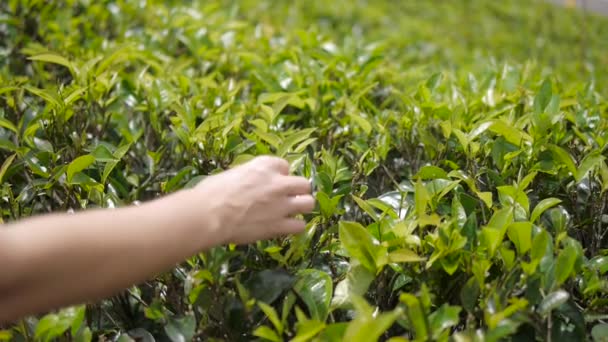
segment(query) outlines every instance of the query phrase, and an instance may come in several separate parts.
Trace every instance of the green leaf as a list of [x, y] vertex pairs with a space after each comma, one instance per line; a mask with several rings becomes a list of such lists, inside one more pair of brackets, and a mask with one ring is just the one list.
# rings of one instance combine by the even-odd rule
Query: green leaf
[[95, 160], [99, 162], [110, 162], [118, 160], [114, 157], [114, 156], [106, 146], [102, 144], [101, 144], [97, 146], [96, 147], [90, 154], [95, 157]]
[[250, 293], [251, 297], [268, 304], [272, 304], [284, 291], [292, 287], [295, 281], [294, 277], [286, 271], [282, 269], [267, 269], [254, 273], [244, 284], [247, 289]]
[[360, 198], [353, 194], [352, 197], [360, 208], [364, 210], [374, 221], [378, 221], [380, 219], [379, 218], [374, 209], [374, 208], [364, 200]]
[[408, 320], [415, 333], [415, 339], [421, 341], [429, 339], [429, 330], [430, 326], [423, 308], [419, 298], [413, 295], [407, 293], [403, 293], [400, 297], [400, 301], [404, 303], [407, 307], [406, 312]]
[[598, 271], [601, 274], [608, 273], [608, 256], [596, 256], [589, 261], [589, 266], [594, 269]]
[[75, 159], [68, 165], [67, 172], [67, 181], [71, 183], [75, 174], [85, 169], [95, 162], [95, 157], [91, 155], [84, 155]]
[[546, 198], [537, 204], [531, 215], [530, 222], [534, 223], [545, 211], [552, 207], [561, 203], [562, 203], [562, 201], [556, 198]]
[[325, 323], [315, 320], [308, 320], [304, 321], [298, 321], [296, 324], [296, 336], [289, 342], [303, 342], [308, 341], [317, 335], [324, 330], [326, 326]]
[[368, 120], [361, 116], [357, 114], [353, 113], [348, 113], [348, 115], [352, 121], [354, 121], [357, 125], [361, 127], [366, 135], [370, 134], [372, 130], [372, 125]]
[[553, 155], [556, 161], [557, 161], [563, 166], [576, 178], [578, 178], [578, 172], [573, 159], [571, 155], [567, 151], [560, 147], [556, 145], [549, 145], [549, 148]]
[[479, 284], [474, 276], [469, 278], [469, 279], [466, 283], [462, 288], [460, 292], [460, 298], [463, 306], [468, 312], [473, 313], [477, 304], [478, 299], [480, 294]]
[[483, 227], [481, 232], [481, 236], [480, 240], [482, 244], [487, 250], [490, 257], [494, 256], [495, 252], [499, 245], [502, 241], [504, 234], [502, 231], [491, 227]]
[[343, 246], [348, 252], [350, 256], [357, 260], [372, 273], [376, 273], [376, 242], [372, 235], [361, 225], [357, 222], [343, 221], [339, 221], [339, 237]]
[[0, 341], [7, 341], [7, 342], [12, 340], [13, 336], [12, 332], [9, 330], [0, 330]]
[[335, 214], [340, 201], [343, 196], [342, 195], [338, 195], [330, 198], [325, 192], [318, 191], [316, 195], [320, 210], [322, 214], [325, 218], [329, 218]]
[[363, 342], [370, 341], [377, 341], [386, 330], [392, 326], [401, 313], [397, 308], [396, 310], [381, 313], [376, 316], [360, 311], [358, 311], [355, 319], [350, 322], [344, 334], [343, 341]]
[[8, 120], [4, 118], [0, 117], [0, 127], [3, 127], [12, 131], [15, 133], [18, 133], [18, 129], [17, 128], [13, 123]]
[[529, 135], [518, 129], [501, 120], [493, 120], [489, 130], [497, 134], [501, 135], [510, 143], [517, 146], [521, 146], [524, 141], [531, 141], [532, 139]]
[[427, 205], [430, 199], [430, 196], [425, 186], [420, 182], [415, 183], [415, 205], [416, 211], [419, 217], [426, 217], [426, 211]]
[[389, 262], [396, 263], [405, 263], [418, 262], [425, 261], [426, 259], [417, 255], [416, 253], [408, 249], [404, 248], [390, 252], [388, 256]]
[[69, 71], [73, 74], [71, 75], [75, 75], [74, 71], [74, 67], [72, 63], [67, 59], [64, 57], [57, 54], [51, 53], [46, 53], [37, 55], [28, 58], [29, 60], [47, 62], [63, 66], [69, 69]]
[[550, 240], [549, 233], [543, 229], [534, 237], [532, 244], [530, 256], [533, 267], [533, 271], [547, 253], [547, 249], [549, 246]]
[[322, 321], [324, 322], [327, 318], [332, 298], [333, 290], [333, 283], [331, 277], [326, 273], [322, 271], [314, 269], [306, 269], [298, 272], [298, 280], [294, 286], [294, 290], [304, 302], [307, 306], [311, 319]]
[[423, 180], [442, 179], [448, 179], [448, 174], [442, 169], [438, 167], [431, 165], [427, 165], [423, 167], [422, 167], [415, 176], [415, 178], [419, 178]]
[[283, 341], [277, 333], [267, 326], [260, 326], [254, 330], [253, 335], [270, 341], [277, 342], [281, 342]]
[[265, 314], [271, 322], [280, 336], [283, 332], [283, 326], [281, 321], [275, 309], [271, 306], [263, 302], [259, 301], [256, 303]]
[[577, 258], [577, 251], [573, 246], [569, 245], [558, 254], [556, 266], [556, 278], [557, 286], [559, 286], [565, 282], [570, 276], [574, 270], [574, 266]]
[[56, 108], [60, 108], [61, 106], [60, 100], [57, 96], [56, 94], [51, 94], [48, 90], [35, 88], [30, 86], [24, 86], [24, 89], [33, 94], [43, 99], [49, 103], [54, 107]]
[[156, 321], [160, 320], [165, 318], [164, 308], [162, 302], [159, 300], [154, 300], [149, 306], [144, 309], [144, 311], [145, 317], [151, 320]]
[[57, 313], [46, 314], [38, 323], [35, 330], [35, 337], [37, 341], [50, 341], [54, 340], [66, 332], [73, 326], [76, 331], [82, 323], [84, 316], [84, 306], [79, 306], [69, 307], [61, 310]]
[[331, 304], [332, 308], [337, 308], [346, 306], [351, 303], [352, 298], [364, 295], [367, 291], [369, 286], [375, 278], [375, 274], [364, 267], [360, 265], [355, 265], [351, 262], [351, 268], [347, 274], [346, 278], [338, 283], [335, 289]]
[[547, 107], [551, 99], [552, 95], [552, 84], [550, 79], [545, 79], [542, 84], [540, 89], [535, 98], [534, 103], [534, 108], [537, 113], [544, 112]]
[[164, 330], [167, 335], [171, 341], [176, 342], [184, 342], [191, 341], [195, 334], [196, 326], [196, 321], [194, 316], [190, 315], [180, 318], [176, 318], [172, 319], [165, 325]]
[[292, 150], [294, 146], [301, 142], [305, 140], [314, 132], [315, 132], [316, 128], [308, 128], [296, 132], [292, 134], [290, 134], [287, 138], [283, 139], [278, 147], [276, 154], [280, 157], [285, 157], [286, 154]]
[[604, 323], [599, 323], [601, 324], [597, 324], [592, 328], [591, 333], [591, 335], [593, 339], [594, 342], [608, 342], [608, 324]]
[[458, 306], [451, 306], [447, 304], [443, 304], [439, 309], [432, 313], [429, 317], [430, 325], [434, 338], [437, 339], [445, 330], [458, 324], [459, 322], [459, 315], [462, 309]]
[[3, 182], [3, 178], [6, 172], [16, 157], [17, 155], [15, 154], [13, 154], [7, 158], [2, 164], [2, 166], [0, 166], [0, 186]]
[[582, 179], [586, 177], [589, 172], [593, 169], [599, 166], [604, 162], [605, 158], [600, 151], [594, 151], [586, 156], [581, 162], [576, 174], [576, 181], [578, 182], [582, 181]]
[[558, 290], [551, 293], [546, 296], [543, 300], [538, 307], [537, 311], [542, 315], [547, 315], [552, 311], [559, 307], [566, 302], [569, 298], [569, 293], [563, 290]]
[[508, 235], [509, 239], [513, 242], [520, 256], [524, 254], [531, 248], [532, 238], [532, 223], [528, 222], [513, 222], [508, 228]]

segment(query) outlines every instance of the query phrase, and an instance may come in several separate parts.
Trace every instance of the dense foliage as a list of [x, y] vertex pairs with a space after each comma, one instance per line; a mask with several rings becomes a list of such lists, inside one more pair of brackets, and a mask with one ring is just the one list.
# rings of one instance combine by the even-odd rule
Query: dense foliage
[[222, 246], [193, 257], [175, 269], [108, 300], [32, 317], [0, 332], [0, 340], [150, 341], [161, 340], [371, 341], [376, 340], [458, 341], [539, 340], [577, 341], [608, 336], [608, 193], [607, 143], [608, 20], [533, 1], [386, 1], [159, 1], [57, 1], [9, 0], [0, 2], [0, 220], [8, 222], [39, 213], [128, 205], [191, 186], [204, 177], [263, 153], [289, 158], [296, 173], [316, 178], [318, 207], [304, 234], [243, 246]]

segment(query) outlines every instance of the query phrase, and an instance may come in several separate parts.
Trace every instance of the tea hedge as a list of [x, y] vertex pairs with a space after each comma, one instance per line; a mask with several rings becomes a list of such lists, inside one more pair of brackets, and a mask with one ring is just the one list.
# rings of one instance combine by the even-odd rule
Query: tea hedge
[[204, 177], [265, 153], [289, 158], [294, 173], [314, 177], [318, 204], [305, 233], [243, 246], [221, 246], [192, 257], [172, 270], [109, 299], [28, 318], [0, 332], [0, 340], [29, 341], [163, 341], [219, 340], [304, 341], [533, 341], [602, 341], [608, 333], [608, 218], [607, 111], [608, 19], [535, 1], [315, 1], [225, 0], [188, 2], [151, 0], [62, 1], [10, 0], [0, 2], [0, 217], [5, 223], [39, 213], [124, 206], [189, 187]]

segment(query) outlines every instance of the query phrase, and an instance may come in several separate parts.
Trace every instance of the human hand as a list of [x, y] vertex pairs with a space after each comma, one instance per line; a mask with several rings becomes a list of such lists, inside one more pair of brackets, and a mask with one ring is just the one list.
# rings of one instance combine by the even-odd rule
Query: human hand
[[[191, 190], [192, 202], [195, 206], [192, 210], [200, 215], [193, 215], [199, 220], [208, 220], [212, 218], [217, 220], [215, 226], [219, 230], [213, 233], [222, 235], [222, 243], [247, 244], [258, 240], [271, 238], [279, 235], [299, 233], [305, 229], [306, 222], [293, 216], [311, 212], [314, 208], [315, 202], [311, 192], [311, 186], [308, 180], [303, 177], [289, 175], [289, 165], [286, 160], [274, 157], [262, 156], [224, 172], [208, 177]], [[199, 207], [204, 202], [204, 208]]]

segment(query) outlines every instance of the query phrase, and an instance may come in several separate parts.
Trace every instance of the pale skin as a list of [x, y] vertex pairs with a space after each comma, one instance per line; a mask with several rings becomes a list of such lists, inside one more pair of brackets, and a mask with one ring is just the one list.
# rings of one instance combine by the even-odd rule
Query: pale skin
[[258, 157], [249, 162], [207, 178], [192, 189], [182, 190], [138, 206], [131, 206], [110, 210], [102, 209], [83, 211], [72, 214], [57, 213], [32, 217], [0, 227], [0, 324], [9, 324], [27, 316], [72, 305], [103, 299], [170, 269], [180, 262], [212, 247], [228, 243], [244, 244], [275, 237], [302, 232], [306, 223], [294, 216], [310, 212], [314, 209], [314, 200], [308, 179], [289, 174], [289, 165], [285, 160], [273, 157]]

